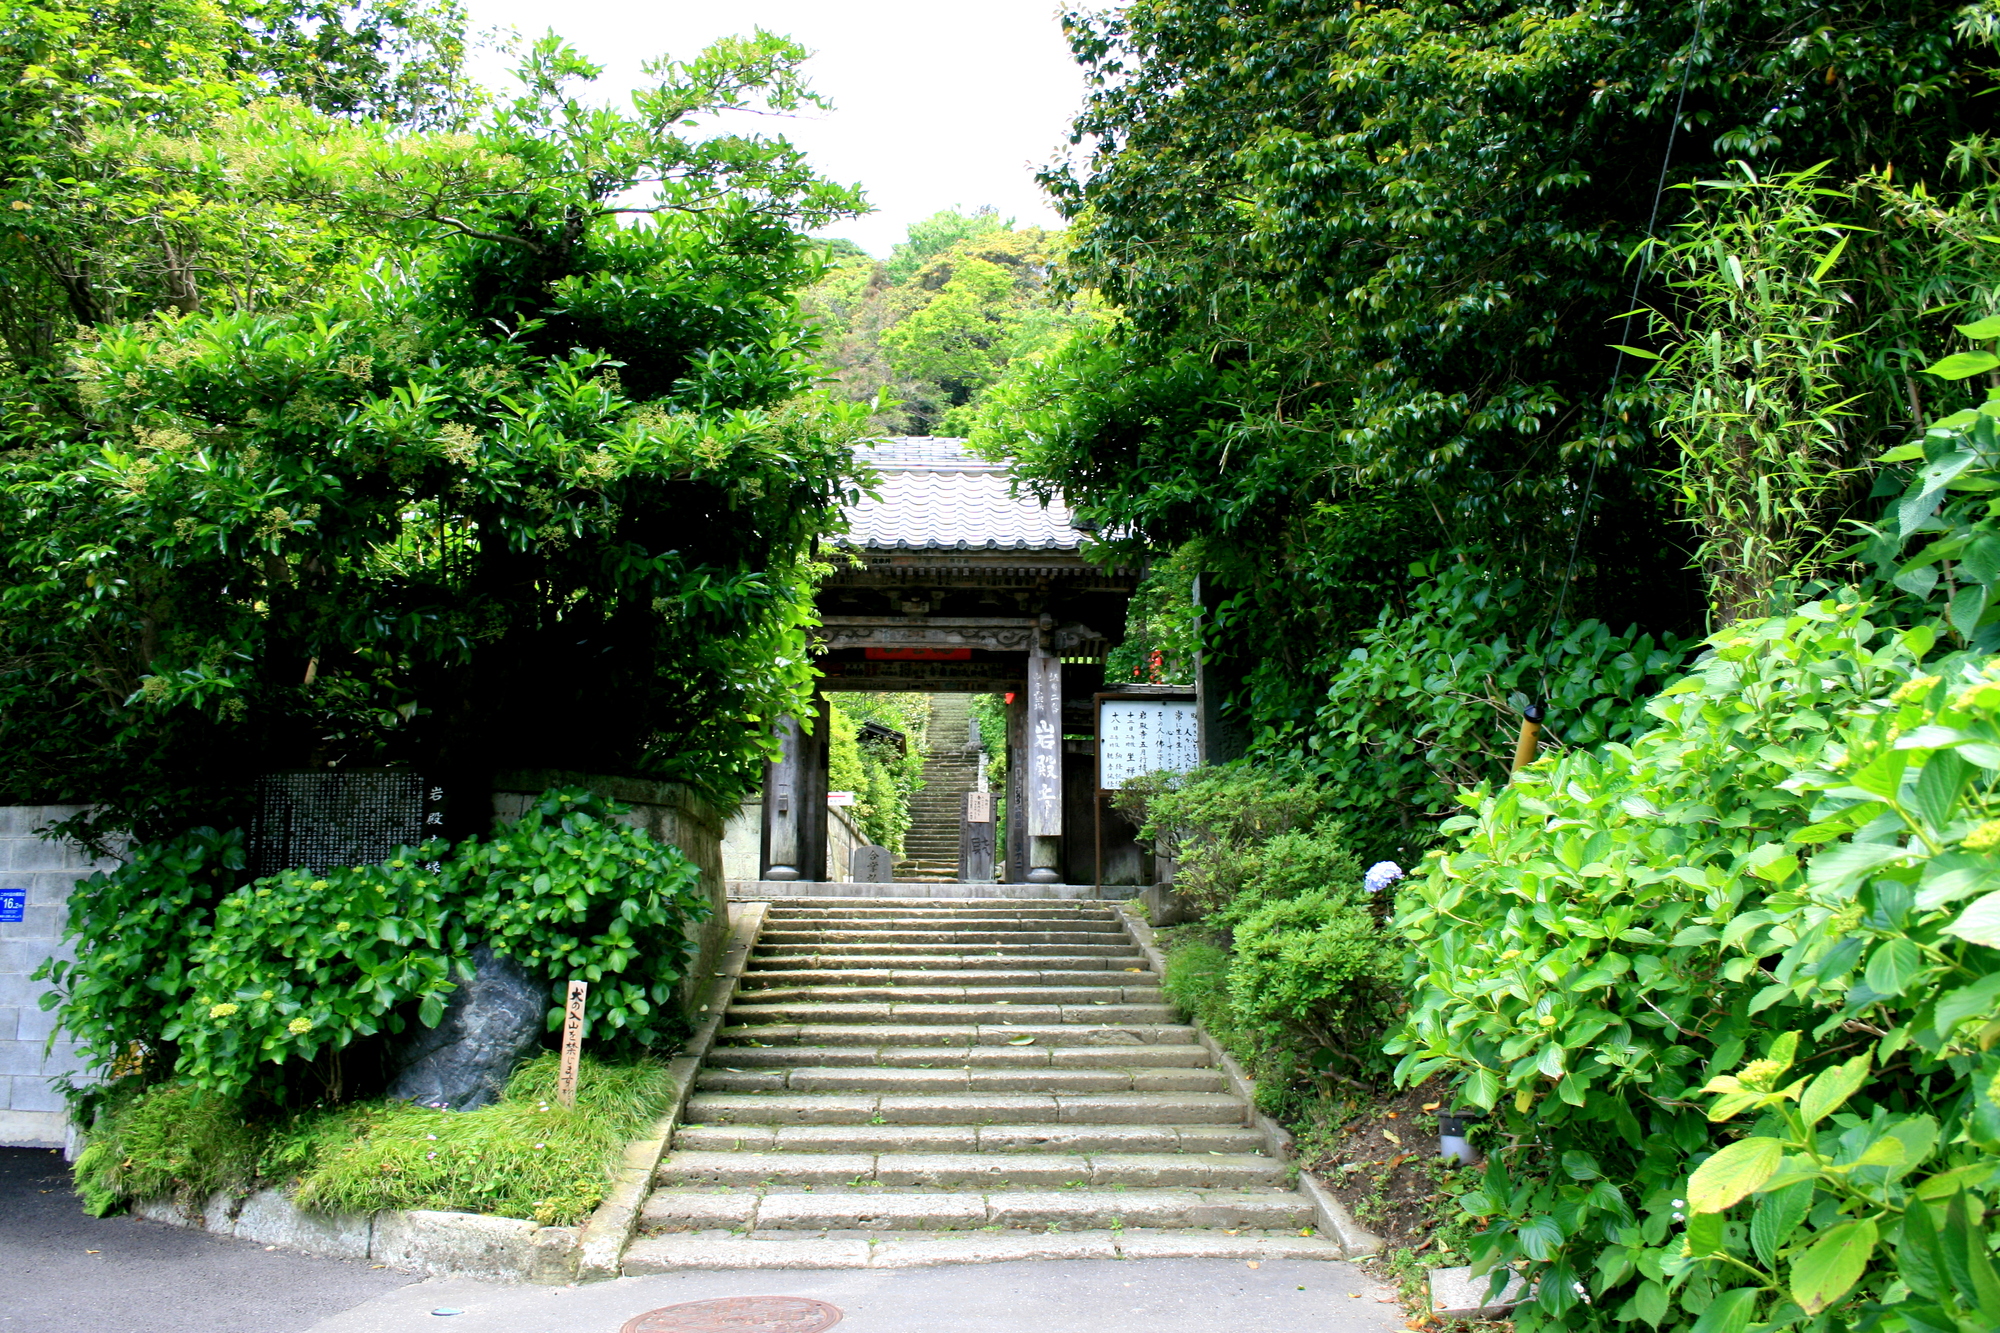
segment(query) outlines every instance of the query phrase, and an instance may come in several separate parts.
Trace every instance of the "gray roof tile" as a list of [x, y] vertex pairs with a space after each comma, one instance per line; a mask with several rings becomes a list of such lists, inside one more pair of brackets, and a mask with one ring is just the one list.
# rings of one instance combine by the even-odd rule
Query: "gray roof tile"
[[1070, 510], [1059, 501], [1045, 507], [1030, 496], [1013, 497], [1006, 467], [972, 456], [963, 440], [946, 437], [893, 437], [857, 447], [856, 456], [872, 463], [881, 474], [880, 500], [866, 499], [846, 511], [850, 530], [846, 540], [867, 549], [1077, 551], [1087, 535], [1070, 525]]

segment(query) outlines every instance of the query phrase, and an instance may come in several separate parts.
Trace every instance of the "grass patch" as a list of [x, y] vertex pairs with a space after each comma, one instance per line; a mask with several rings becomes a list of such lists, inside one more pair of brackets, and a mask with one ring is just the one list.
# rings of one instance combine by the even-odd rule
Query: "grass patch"
[[666, 1110], [669, 1090], [663, 1063], [651, 1059], [615, 1064], [584, 1058], [575, 1108], [564, 1108], [554, 1098], [559, 1057], [549, 1052], [521, 1066], [495, 1104], [470, 1112], [439, 1111], [405, 1102], [377, 1101], [305, 1112], [277, 1123], [247, 1119], [238, 1103], [182, 1087], [157, 1088], [100, 1116], [75, 1170], [79, 1188], [99, 1215], [126, 1199], [171, 1196], [186, 1205], [221, 1189], [242, 1192], [273, 1185], [285, 1186], [302, 1208], [325, 1213], [421, 1208], [529, 1219], [548, 1225], [573, 1225], [585, 1219], [604, 1196], [626, 1145]]

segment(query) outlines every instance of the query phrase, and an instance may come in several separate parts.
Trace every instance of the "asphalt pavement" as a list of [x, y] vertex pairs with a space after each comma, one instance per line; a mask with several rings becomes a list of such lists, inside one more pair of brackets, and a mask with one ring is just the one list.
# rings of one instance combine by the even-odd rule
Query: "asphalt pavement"
[[839, 1333], [1125, 1333], [1140, 1327], [1154, 1333], [1387, 1333], [1405, 1322], [1387, 1287], [1348, 1264], [1285, 1260], [1110, 1260], [1026, 1262], [894, 1270], [684, 1272], [562, 1288], [432, 1279], [356, 1262], [321, 1259], [127, 1217], [95, 1219], [84, 1216], [59, 1153], [0, 1148], [0, 1333], [617, 1333], [629, 1319], [661, 1307], [728, 1297], [805, 1295], [840, 1309]]
[[57, 1151], [0, 1148], [0, 1333], [301, 1333], [328, 1317], [417, 1281], [416, 1275], [350, 1262], [306, 1256], [124, 1216], [96, 1220], [86, 1215], [70, 1185], [69, 1168]]

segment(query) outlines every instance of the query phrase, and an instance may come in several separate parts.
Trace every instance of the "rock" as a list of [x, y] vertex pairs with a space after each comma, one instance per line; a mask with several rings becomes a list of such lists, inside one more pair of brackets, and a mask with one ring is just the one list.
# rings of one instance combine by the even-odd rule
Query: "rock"
[[473, 953], [474, 975], [450, 994], [442, 1020], [435, 1029], [416, 1028], [397, 1052], [397, 1069], [386, 1096], [461, 1111], [475, 1109], [496, 1100], [512, 1070], [538, 1047], [544, 1030], [548, 1001], [547, 988], [511, 960], [482, 945]]
[[1511, 1274], [1498, 1297], [1487, 1297], [1492, 1277], [1490, 1273], [1473, 1276], [1471, 1266], [1431, 1269], [1429, 1277], [1433, 1316], [1438, 1318], [1495, 1319], [1502, 1317], [1531, 1294], [1520, 1276]]

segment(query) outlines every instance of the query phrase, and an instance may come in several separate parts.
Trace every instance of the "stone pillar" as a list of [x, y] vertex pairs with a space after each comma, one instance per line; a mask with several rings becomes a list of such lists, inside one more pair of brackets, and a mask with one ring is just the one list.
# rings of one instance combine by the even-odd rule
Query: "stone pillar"
[[796, 720], [788, 716], [779, 719], [774, 729], [781, 748], [780, 756], [766, 764], [763, 800], [761, 878], [765, 880], [791, 881], [801, 879], [799, 763], [801, 730]]
[[770, 880], [822, 880], [826, 878], [828, 745], [829, 711], [825, 696], [816, 696], [810, 732], [791, 716], [779, 719], [775, 728], [781, 747], [781, 757], [766, 764], [762, 844], [762, 878]]
[[1063, 821], [1062, 726], [1061, 659], [1039, 641], [1032, 646], [1028, 655], [1026, 801], [1029, 869], [1025, 881], [1032, 883], [1060, 883]]
[[1015, 694], [1007, 709], [1007, 742], [1008, 764], [1006, 780], [1007, 812], [1007, 838], [1006, 859], [1007, 883], [1025, 883], [1029, 864], [1028, 850], [1026, 786], [1027, 754], [1027, 704], [1024, 694]]

